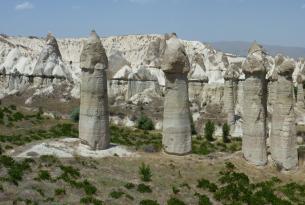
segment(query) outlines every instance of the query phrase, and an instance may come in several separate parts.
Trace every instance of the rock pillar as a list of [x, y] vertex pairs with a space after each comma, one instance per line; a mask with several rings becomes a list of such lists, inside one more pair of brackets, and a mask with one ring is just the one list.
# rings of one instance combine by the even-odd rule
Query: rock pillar
[[190, 69], [190, 64], [184, 46], [178, 38], [174, 34], [170, 39], [166, 41], [166, 46], [162, 60], [161, 67], [165, 74], [166, 78], [166, 90], [164, 106], [163, 131], [163, 137], [162, 142], [165, 152], [170, 154], [183, 155], [191, 152], [191, 130], [190, 115], [188, 94], [188, 90], [187, 75]]
[[82, 71], [81, 78], [80, 110], [79, 133], [80, 138], [93, 149], [105, 149], [109, 147], [110, 140], [109, 131], [109, 112], [108, 107], [107, 84], [107, 80], [106, 71], [108, 67], [108, 61], [102, 44], [98, 35], [93, 30], [89, 38], [85, 43], [80, 57], [80, 66]]
[[267, 162], [266, 135], [266, 124], [267, 102], [267, 89], [265, 75], [266, 77], [266, 65], [267, 63], [266, 54], [262, 47], [255, 42], [254, 42], [249, 50], [247, 58], [243, 64], [242, 69], [245, 74], [245, 80], [243, 84], [244, 101], [243, 102], [243, 128], [242, 151], [246, 160], [253, 164], [258, 165], [265, 165]]
[[276, 88], [276, 96], [274, 104], [273, 102], [272, 129], [270, 139], [271, 155], [273, 160], [280, 166], [286, 170], [289, 170], [297, 166], [298, 160], [297, 152], [296, 135], [295, 121], [294, 102], [294, 93], [292, 78], [292, 74], [294, 70], [295, 66], [294, 62], [292, 60], [286, 59], [281, 55], [277, 55], [275, 59], [275, 64], [278, 74]]

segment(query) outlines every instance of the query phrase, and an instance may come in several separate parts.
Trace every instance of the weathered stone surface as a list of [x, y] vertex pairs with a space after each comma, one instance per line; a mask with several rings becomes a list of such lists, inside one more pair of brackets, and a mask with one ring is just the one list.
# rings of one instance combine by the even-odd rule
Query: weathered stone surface
[[162, 142], [165, 152], [172, 154], [182, 155], [191, 152], [191, 137], [190, 114], [188, 95], [187, 75], [190, 69], [189, 59], [186, 54], [185, 49], [183, 45], [179, 39], [178, 40], [174, 34], [170, 39], [166, 41], [166, 47], [164, 52], [163, 59], [161, 67], [165, 74], [166, 78], [166, 90], [164, 106], [163, 131], [163, 138]]
[[69, 71], [67, 67], [63, 64], [62, 58], [58, 45], [56, 38], [51, 34], [49, 33], [46, 38], [46, 43], [42, 50], [40, 54], [37, 62], [34, 68], [33, 73], [34, 76], [50, 77], [51, 76], [60, 78], [64, 78], [70, 81], [72, 81], [71, 71]]
[[79, 137], [93, 149], [105, 149], [109, 147], [110, 140], [109, 131], [109, 112], [108, 107], [107, 84], [107, 79], [106, 70], [108, 67], [107, 57], [98, 35], [93, 31], [84, 46], [80, 59], [80, 63], [82, 71], [81, 78], [80, 118], [79, 125]]
[[102, 66], [103, 67], [98, 69], [107, 69], [108, 67], [108, 60], [106, 55], [105, 50], [101, 43], [99, 36], [93, 31], [90, 36], [87, 42], [84, 43], [83, 49], [80, 56], [80, 68], [83, 69], [95, 69], [97, 65], [98, 67]]
[[278, 55], [275, 59], [275, 64], [278, 75], [276, 83], [276, 87], [275, 100], [273, 104], [273, 110], [270, 141], [271, 153], [272, 159], [280, 166], [287, 170], [291, 169], [297, 166], [298, 160], [297, 151], [296, 136], [295, 119], [293, 89], [292, 74], [296, 65], [290, 59], [285, 59], [282, 55]]
[[303, 109], [305, 108], [304, 99], [304, 90], [303, 86], [305, 81], [305, 75], [300, 73], [299, 73], [297, 77], [297, 102], [296, 104], [299, 109]]
[[257, 165], [265, 165], [267, 162], [266, 135], [266, 124], [267, 102], [267, 90], [265, 77], [266, 75], [266, 54], [262, 47], [255, 42], [254, 42], [249, 50], [249, 52], [246, 60], [243, 64], [242, 69], [245, 74], [246, 78], [243, 84], [244, 101], [243, 102], [243, 132], [242, 149], [245, 159], [251, 163]]
[[231, 63], [228, 67], [224, 75], [224, 81], [225, 79], [224, 88], [224, 110], [227, 114], [227, 123], [232, 126], [231, 131], [232, 129], [233, 128], [235, 121], [235, 106], [237, 99], [237, 87], [239, 76], [240, 76], [239, 69], [241, 65], [238, 63]]

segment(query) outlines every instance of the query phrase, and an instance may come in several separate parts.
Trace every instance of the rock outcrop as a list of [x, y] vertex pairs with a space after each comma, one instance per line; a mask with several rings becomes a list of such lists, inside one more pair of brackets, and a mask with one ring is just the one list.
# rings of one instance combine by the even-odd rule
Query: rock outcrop
[[304, 99], [304, 88], [303, 88], [305, 80], [305, 74], [301, 73], [300, 72], [297, 76], [297, 100], [296, 105], [298, 109], [303, 109], [305, 108]]
[[237, 90], [238, 80], [240, 75], [239, 71], [240, 65], [241, 67], [240, 63], [231, 63], [228, 67], [224, 75], [224, 81], [225, 79], [224, 86], [224, 110], [227, 114], [227, 123], [232, 127], [231, 130], [232, 129], [235, 123], [235, 106], [237, 99]]
[[272, 126], [270, 140], [271, 154], [272, 158], [278, 165], [286, 170], [289, 170], [297, 166], [298, 160], [296, 138], [295, 116], [294, 107], [294, 100], [292, 76], [295, 66], [294, 62], [289, 59], [285, 59], [283, 55], [278, 55], [275, 59], [275, 67], [278, 74], [276, 84], [276, 96], [275, 101], [273, 104]]
[[80, 58], [80, 66], [82, 70], [81, 81], [80, 117], [79, 126], [79, 137], [93, 149], [105, 149], [109, 147], [110, 140], [109, 131], [109, 113], [108, 106], [107, 83], [106, 71], [108, 67], [108, 60], [105, 51], [98, 35], [93, 30], [89, 38], [85, 43]]
[[254, 42], [248, 52], [247, 60], [243, 63], [242, 68], [246, 78], [243, 84], [244, 101], [243, 102], [243, 130], [242, 151], [246, 160], [253, 164], [258, 165], [265, 165], [267, 162], [266, 135], [266, 125], [267, 103], [267, 90], [265, 77], [266, 75], [267, 62], [266, 57], [266, 53], [261, 46]]
[[67, 70], [67, 69], [62, 60], [62, 58], [58, 45], [56, 38], [51, 34], [49, 33], [46, 38], [46, 44], [42, 50], [35, 66], [32, 74], [37, 76], [46, 77], [51, 77], [69, 79], [67, 80], [72, 81], [72, 79], [71, 72]]
[[164, 106], [163, 129], [163, 138], [162, 142], [165, 152], [170, 154], [183, 155], [191, 152], [191, 134], [190, 113], [188, 96], [188, 92], [187, 75], [190, 69], [190, 65], [188, 57], [186, 54], [184, 46], [181, 42], [176, 36], [172, 36], [169, 40], [166, 41], [166, 47], [164, 53], [162, 62], [161, 67], [165, 74], [166, 78], [166, 90]]

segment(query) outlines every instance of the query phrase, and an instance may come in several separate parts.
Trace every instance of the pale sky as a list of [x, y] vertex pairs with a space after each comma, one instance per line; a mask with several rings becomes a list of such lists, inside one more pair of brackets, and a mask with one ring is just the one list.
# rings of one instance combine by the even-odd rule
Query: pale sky
[[51, 31], [56, 37], [83, 37], [88, 35], [93, 28], [102, 36], [136, 34], [142, 34], [176, 32], [180, 38], [205, 42], [224, 41], [257, 41], [264, 44], [305, 47], [305, 0], [24, 0], [0, 0], [0, 33], [25, 36], [31, 35], [44, 36]]

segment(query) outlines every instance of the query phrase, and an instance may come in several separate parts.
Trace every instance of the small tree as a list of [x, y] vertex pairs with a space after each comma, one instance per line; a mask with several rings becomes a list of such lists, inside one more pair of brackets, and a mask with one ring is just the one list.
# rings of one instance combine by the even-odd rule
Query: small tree
[[151, 171], [150, 166], [143, 163], [142, 163], [140, 167], [139, 168], [139, 174], [141, 178], [141, 180], [146, 182], [151, 181], [152, 174]]
[[71, 121], [72, 119], [74, 122], [78, 122], [79, 121], [80, 109], [79, 107], [74, 109], [73, 110], [70, 114]]
[[222, 128], [223, 135], [222, 136], [224, 144], [225, 143], [229, 143], [230, 141], [229, 137], [230, 131], [230, 126], [226, 123], [225, 123]]
[[213, 135], [215, 131], [215, 126], [213, 122], [209, 120], [208, 120], [206, 124], [205, 125], [204, 130], [204, 134], [205, 138], [209, 141], [213, 141], [214, 139], [213, 140]]
[[191, 112], [189, 116], [190, 118], [191, 130], [191, 134], [194, 135], [198, 134], [197, 133], [194, 123], [193, 118]]
[[138, 129], [147, 130], [154, 130], [154, 125], [152, 120], [148, 117], [144, 115], [141, 115], [137, 122], [137, 127]]

